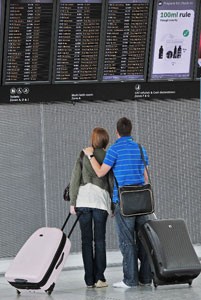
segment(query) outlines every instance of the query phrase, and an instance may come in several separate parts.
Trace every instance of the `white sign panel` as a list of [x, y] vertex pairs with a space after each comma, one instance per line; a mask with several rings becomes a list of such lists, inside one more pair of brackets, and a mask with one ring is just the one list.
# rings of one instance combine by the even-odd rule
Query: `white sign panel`
[[195, 20], [194, 1], [158, 1], [157, 16], [156, 23], [154, 48], [152, 64], [152, 79], [169, 78], [188, 78], [190, 74], [191, 58], [192, 46], [194, 30], [194, 18]]

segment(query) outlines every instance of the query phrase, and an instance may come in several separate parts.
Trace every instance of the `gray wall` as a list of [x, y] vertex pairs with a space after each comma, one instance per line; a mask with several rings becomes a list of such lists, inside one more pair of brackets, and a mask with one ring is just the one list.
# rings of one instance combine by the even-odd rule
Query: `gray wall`
[[[63, 190], [69, 180], [74, 163], [81, 149], [88, 145], [91, 131], [95, 126], [101, 126], [107, 128], [111, 137], [111, 144], [115, 139], [115, 124], [119, 117], [126, 116], [133, 121], [133, 135], [137, 141], [142, 143], [147, 149], [150, 161], [150, 170], [153, 184], [156, 203], [156, 213], [159, 218], [185, 218], [193, 243], [201, 243], [201, 237], [200, 231], [201, 225], [200, 215], [201, 209], [200, 196], [201, 192], [200, 143], [200, 103], [198, 99], [192, 100], [181, 100], [131, 101], [118, 101], [77, 103], [73, 105], [68, 103], [1, 105], [0, 110], [0, 138], [1, 142], [0, 157], [0, 258], [14, 256], [29, 236], [38, 228], [44, 226], [61, 226], [69, 209], [69, 204], [64, 202], [62, 198]], [[113, 219], [109, 218], [107, 226], [107, 250], [113, 250], [118, 248]], [[79, 226], [77, 226], [72, 236], [72, 252], [80, 252], [80, 235]], [[70, 226], [75, 216], [73, 216], [69, 224]]]

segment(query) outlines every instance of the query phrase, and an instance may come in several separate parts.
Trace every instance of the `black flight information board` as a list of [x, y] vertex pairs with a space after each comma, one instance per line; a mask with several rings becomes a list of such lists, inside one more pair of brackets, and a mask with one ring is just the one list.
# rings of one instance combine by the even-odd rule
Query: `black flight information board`
[[127, 1], [119, 0], [108, 0], [108, 6], [107, 25], [106, 32], [105, 53], [103, 77], [103, 80], [127, 80], [144, 79], [146, 70], [145, 69], [145, 61], [147, 50], [147, 38], [149, 30], [148, 27], [149, 19], [150, 1], [144, 0], [125, 0]]
[[53, 11], [53, 0], [43, 0], [39, 1], [29, 0], [10, 0], [7, 4], [7, 13], [6, 32], [5, 41], [7, 42], [4, 57], [3, 82], [5, 84], [11, 84], [17, 82], [23, 83], [36, 82], [36, 83], [43, 82], [50, 83], [51, 79], [51, 62], [52, 41]]
[[97, 80], [98, 74], [98, 67], [100, 44], [101, 20], [102, 4], [102, 0], [61, 0], [59, 3], [59, 13], [57, 17], [57, 24], [58, 28], [56, 44], [56, 50], [54, 68], [54, 74], [53, 81], [57, 82], [80, 81], [84, 80], [86, 81]]

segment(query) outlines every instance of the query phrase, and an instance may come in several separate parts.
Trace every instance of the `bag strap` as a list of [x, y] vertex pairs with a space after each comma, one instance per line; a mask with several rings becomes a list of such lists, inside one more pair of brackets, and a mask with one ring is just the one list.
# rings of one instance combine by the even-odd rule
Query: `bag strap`
[[119, 186], [116, 178], [114, 174], [114, 179], [118, 190]]
[[147, 173], [149, 182], [151, 184], [150, 174], [149, 173], [145, 160], [144, 155], [141, 144], [138, 143], [139, 149], [140, 149], [141, 157], [142, 159]]
[[84, 155], [85, 155], [83, 151], [81, 151], [80, 154], [79, 159], [81, 170], [81, 182], [83, 182], [82, 170], [83, 166], [83, 159]]
[[79, 158], [81, 167], [81, 169], [82, 171], [83, 163], [84, 152], [82, 151], [81, 150]]
[[[82, 172], [83, 162], [84, 153], [82, 150], [80, 153], [79, 159], [81, 170]], [[69, 185], [68, 183], [67, 188]], [[82, 175], [82, 174], [81, 173], [81, 175]]]

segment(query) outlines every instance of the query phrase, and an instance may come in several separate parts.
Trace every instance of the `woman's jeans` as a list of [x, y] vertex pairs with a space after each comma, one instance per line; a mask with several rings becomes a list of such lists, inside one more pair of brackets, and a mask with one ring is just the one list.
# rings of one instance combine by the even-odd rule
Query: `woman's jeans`
[[[147, 283], [151, 283], [152, 279], [151, 271], [147, 256], [145, 251], [137, 235], [137, 231], [140, 226], [146, 222], [149, 218], [148, 216], [126, 217], [122, 216], [120, 212], [120, 208], [119, 204], [116, 204], [115, 209], [115, 216], [117, 232], [119, 240], [119, 247], [123, 257], [123, 281], [126, 285], [131, 286], [137, 286], [140, 282], [145, 284]], [[140, 261], [140, 268], [138, 271], [138, 258]]]
[[106, 244], [105, 240], [106, 230], [106, 223], [108, 215], [107, 211], [99, 209], [91, 208], [81, 208], [77, 208], [78, 212], [82, 212], [82, 213], [79, 219], [80, 227], [81, 231], [82, 247], [82, 253], [85, 272], [85, 278], [86, 285], [90, 286], [95, 284], [98, 280], [105, 281], [104, 272], [106, 268]]

